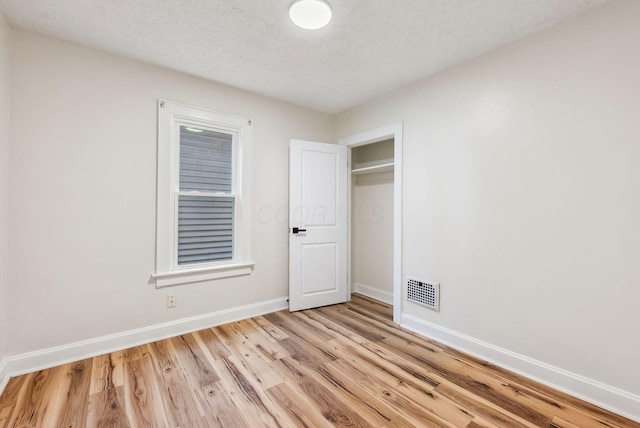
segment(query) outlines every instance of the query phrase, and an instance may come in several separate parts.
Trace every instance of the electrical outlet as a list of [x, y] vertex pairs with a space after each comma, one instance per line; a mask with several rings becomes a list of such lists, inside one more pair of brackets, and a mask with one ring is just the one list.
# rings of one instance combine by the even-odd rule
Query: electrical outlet
[[175, 308], [176, 306], [176, 300], [175, 296], [174, 296], [170, 295], [172, 296], [167, 296], [167, 308]]

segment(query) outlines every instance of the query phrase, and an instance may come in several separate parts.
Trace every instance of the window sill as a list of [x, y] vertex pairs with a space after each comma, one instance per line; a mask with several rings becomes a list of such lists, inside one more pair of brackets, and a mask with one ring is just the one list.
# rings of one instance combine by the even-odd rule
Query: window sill
[[156, 288], [159, 288], [197, 282], [239, 276], [250, 274], [255, 264], [253, 261], [219, 266], [176, 271], [167, 273], [160, 273], [152, 274], [152, 278], [156, 281]]

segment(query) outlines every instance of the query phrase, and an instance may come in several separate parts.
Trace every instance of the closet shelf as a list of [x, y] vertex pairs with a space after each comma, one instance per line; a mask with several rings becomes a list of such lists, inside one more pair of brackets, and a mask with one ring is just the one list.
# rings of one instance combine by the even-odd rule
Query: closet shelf
[[388, 163], [385, 163], [371, 166], [356, 168], [351, 171], [353, 175], [361, 175], [377, 173], [386, 172], [392, 172], [394, 169], [394, 165], [393, 161]]

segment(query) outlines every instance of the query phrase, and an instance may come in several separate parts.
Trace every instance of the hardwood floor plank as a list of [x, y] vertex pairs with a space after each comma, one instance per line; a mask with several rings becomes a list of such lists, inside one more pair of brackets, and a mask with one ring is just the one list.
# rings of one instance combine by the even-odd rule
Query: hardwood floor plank
[[475, 418], [474, 420], [469, 423], [466, 427], [467, 428], [498, 428], [497, 426], [486, 421], [480, 418]]
[[607, 423], [598, 417], [592, 415], [588, 415], [576, 409], [573, 409], [557, 401], [535, 391], [533, 391], [524, 386], [516, 385], [509, 382], [506, 386], [507, 390], [507, 395], [522, 405], [535, 409], [541, 413], [553, 415], [560, 420], [564, 419], [568, 423], [587, 428], [589, 427], [616, 426], [615, 424]]
[[474, 370], [473, 366], [468, 363], [441, 355], [410, 344], [402, 348], [390, 344], [383, 340], [378, 344], [387, 350], [415, 363], [426, 367], [475, 395], [482, 397], [513, 414], [521, 417], [537, 426], [548, 426], [551, 419], [533, 408], [522, 405], [509, 391], [508, 385], [493, 377], [487, 376], [483, 370]]
[[316, 311], [322, 314], [325, 314], [340, 320], [340, 324], [360, 336], [372, 342], [377, 342], [385, 338], [384, 337], [379, 330], [371, 329], [367, 326], [363, 325], [354, 319], [346, 315], [346, 308], [343, 306], [332, 306], [330, 307], [326, 307], [318, 308]]
[[[344, 401], [337, 397], [336, 390], [326, 387], [294, 360], [289, 358], [283, 358], [274, 364], [281, 364], [284, 372], [288, 373], [288, 378], [300, 388], [308, 397], [312, 397], [315, 407], [316, 405], [326, 420], [328, 420], [333, 426], [360, 427], [367, 427], [371, 425], [361, 415], [358, 409], [354, 409], [353, 403]], [[386, 423], [379, 426], [385, 426]]]
[[440, 383], [435, 389], [438, 393], [473, 413], [480, 416], [487, 421], [500, 427], [506, 427], [523, 428], [527, 427], [531, 428], [536, 427], [536, 425], [509, 412], [508, 410], [501, 408], [490, 401], [471, 393], [463, 388], [443, 378], [439, 378], [434, 373], [434, 377], [438, 378]]
[[259, 316], [252, 319], [257, 325], [259, 325], [266, 335], [276, 342], [280, 340], [288, 338], [288, 335], [273, 324], [265, 319], [264, 316]]
[[417, 389], [409, 385], [401, 384], [394, 378], [381, 371], [371, 370], [367, 366], [358, 364], [357, 366], [344, 360], [338, 360], [329, 366], [342, 371], [368, 390], [372, 394], [379, 396], [394, 404], [394, 408], [399, 410], [404, 414], [410, 415], [413, 420], [417, 418], [432, 417], [434, 422], [449, 422], [456, 426], [466, 426], [475, 416], [465, 409], [435, 392]]
[[26, 407], [31, 411], [27, 412], [14, 412], [7, 426], [10, 427], [57, 427], [61, 409], [64, 404], [64, 399], [65, 393], [68, 388], [69, 382], [65, 374], [65, 366], [60, 366], [48, 370], [44, 370], [33, 374], [33, 376], [28, 377], [22, 386], [18, 395], [18, 405]]
[[[377, 410], [384, 413], [392, 426], [404, 426], [411, 427], [424, 424], [435, 427], [455, 427], [457, 422], [456, 418], [445, 419], [434, 413], [426, 405], [426, 395], [421, 397], [421, 404], [418, 404], [393, 388], [371, 377], [345, 362], [339, 360], [328, 364], [327, 371], [333, 379], [340, 379], [347, 389], [361, 397], [366, 397], [369, 403], [374, 400], [384, 404], [384, 410]], [[466, 414], [464, 423], [467, 424], [473, 418]]]
[[325, 418], [318, 407], [299, 389], [294, 387], [290, 382], [286, 381], [269, 389], [267, 392], [275, 402], [279, 403], [282, 408], [287, 411], [295, 426], [310, 427], [333, 427], [335, 425]]
[[112, 386], [105, 390], [91, 394], [88, 409], [87, 422], [86, 426], [91, 428], [98, 427], [111, 427], [126, 428], [131, 427], [124, 405], [119, 398], [124, 396], [123, 386], [115, 387]]
[[405, 340], [410, 343], [415, 342], [419, 343], [424, 347], [434, 352], [444, 352], [451, 349], [441, 344], [436, 343], [413, 332], [401, 328], [390, 320], [381, 317], [369, 316], [366, 310], [353, 304], [347, 304], [342, 313], [348, 317], [357, 320], [363, 324], [363, 328], [368, 328], [379, 329], [386, 339], [394, 338], [398, 340]]
[[196, 338], [200, 342], [205, 345], [210, 354], [217, 360], [231, 355], [231, 351], [225, 346], [215, 332], [215, 329], [206, 329], [192, 333]]
[[[367, 361], [383, 360], [395, 367], [404, 375], [408, 375], [413, 381], [420, 382], [425, 385], [429, 385], [436, 388], [440, 382], [434, 377], [432, 372], [423, 366], [410, 360], [404, 359], [376, 343], [364, 342], [357, 346], [353, 346], [352, 350]], [[344, 339], [338, 337], [337, 341], [343, 341]]]
[[356, 293], [351, 296], [352, 300], [351, 301], [352, 303], [361, 307], [372, 315], [377, 315], [382, 317], [391, 321], [393, 320], [393, 308], [392, 306], [369, 297]]
[[247, 327], [243, 330], [246, 340], [254, 346], [259, 353], [263, 355], [266, 359], [270, 361], [282, 358], [288, 355], [275, 338], [253, 319], [245, 320]]
[[392, 322], [392, 307], [366, 297], [354, 295], [352, 301], [344, 304], [291, 313], [283, 311], [179, 336], [65, 365], [12, 378], [0, 398], [0, 427], [196, 427], [427, 427], [508, 428], [532, 427], [581, 428], [640, 428], [640, 424], [443, 345], [401, 328]]
[[143, 354], [140, 347], [135, 347], [119, 351], [111, 352], [109, 361], [112, 366], [112, 379], [114, 386], [124, 386], [124, 379], [125, 363], [142, 358]]
[[[25, 413], [31, 414], [33, 411], [29, 404], [30, 396], [27, 391], [29, 390], [30, 384], [34, 382], [34, 379], [39, 372], [33, 372], [20, 376], [14, 385], [17, 388], [12, 388], [11, 392], [13, 404], [13, 410], [5, 425], [7, 428], [18, 426], [17, 420], [21, 419], [25, 419]], [[8, 397], [4, 398], [4, 392], [2, 396], [3, 401], [10, 399]], [[11, 379], [10, 383], [15, 380]], [[29, 426], [27, 423], [25, 426]]]
[[335, 358], [331, 358], [317, 349], [309, 348], [292, 338], [281, 340], [282, 345], [288, 350], [291, 358], [299, 363], [308, 367], [320, 367], [327, 363], [335, 360]]
[[310, 310], [301, 312], [303, 315], [315, 321], [327, 330], [338, 334], [337, 338], [344, 337], [355, 343], [361, 343], [370, 342], [365, 337], [360, 336], [346, 327], [333, 321], [329, 315], [329, 317], [316, 311]]
[[172, 426], [199, 427], [207, 426], [203, 420], [204, 412], [202, 408], [177, 361], [177, 357], [171, 341], [166, 339], [148, 345], [149, 353], [153, 362], [157, 380], [162, 387], [160, 389], [167, 412], [169, 422]]
[[[246, 324], [236, 324], [223, 326], [220, 328], [221, 337], [228, 341], [228, 345], [233, 351], [237, 362], [244, 368], [244, 372], [247, 378], [253, 380], [253, 384], [257, 387], [265, 390], [284, 381], [281, 375], [271, 366], [270, 362], [273, 358], [264, 355], [255, 347], [256, 343], [249, 343], [248, 339], [244, 333], [246, 332]], [[284, 350], [278, 352], [284, 355]]]
[[132, 426], [142, 428], [156, 426], [170, 426], [167, 417], [158, 383], [155, 381], [156, 377], [151, 357], [148, 354], [141, 358], [125, 363], [124, 380], [124, 391], [125, 405], [127, 413]]
[[252, 425], [243, 417], [244, 413], [234, 402], [229, 391], [224, 389], [221, 382], [208, 385], [202, 389], [203, 396], [208, 409], [210, 410], [210, 420], [212, 420], [211, 427], [238, 428], [244, 428]]
[[[327, 366], [318, 368], [309, 371], [316, 379], [320, 380], [322, 384], [329, 388], [345, 402], [349, 402], [352, 408], [357, 410], [360, 415], [372, 426], [412, 427], [414, 425], [405, 418], [405, 412], [398, 413], [395, 409], [392, 409], [389, 402], [377, 396], [370, 394], [359, 384], [343, 372], [337, 370], [333, 370], [329, 364]], [[441, 423], [432, 425], [434, 426], [449, 427], [450, 425]]]
[[240, 412], [247, 420], [249, 426], [287, 427], [279, 423], [277, 418], [272, 414], [260, 395], [252, 384], [245, 376], [234, 361], [234, 356], [233, 356], [216, 361], [216, 365], [217, 371], [220, 375], [220, 381], [223, 389], [229, 393], [232, 400]]
[[86, 424], [88, 411], [92, 364], [92, 359], [87, 359], [68, 365], [67, 375], [69, 378], [69, 386], [66, 395], [61, 396], [67, 400], [62, 407], [59, 423], [59, 427], [71, 428], [84, 427]]
[[18, 395], [29, 376], [24, 375], [19, 377], [11, 378], [0, 397], [0, 428], [5, 428], [9, 426], [9, 422], [15, 409], [16, 409], [18, 399]]
[[563, 403], [571, 408], [607, 422], [603, 425], [613, 424], [613, 426], [626, 426], [629, 421], [625, 418], [607, 411], [577, 398], [567, 395], [520, 375], [514, 373], [490, 363], [468, 355], [454, 349], [445, 347], [448, 353], [454, 358], [466, 360], [480, 367], [482, 367], [488, 372], [500, 377], [511, 379], [514, 384], [518, 384], [548, 397], [552, 400]]
[[288, 334], [288, 338], [280, 340], [279, 343], [292, 355], [296, 348], [301, 349], [306, 349], [308, 357], [314, 359], [319, 362], [327, 362], [335, 360], [336, 357], [332, 354], [332, 348], [326, 344], [336, 336], [325, 329], [321, 329], [306, 321], [308, 319], [299, 313], [288, 314], [284, 317], [282, 313], [268, 314], [266, 318]]
[[340, 357], [338, 361], [347, 363], [358, 368], [359, 370], [364, 371], [371, 377], [387, 384], [395, 390], [401, 391], [410, 398], [415, 397], [416, 402], [419, 397], [428, 396], [433, 393], [438, 383], [427, 377], [421, 375], [415, 376], [414, 372], [409, 370], [404, 370], [396, 365], [379, 357], [365, 347], [360, 348], [345, 344], [339, 347], [337, 352]]
[[568, 412], [566, 408], [555, 400], [522, 386], [519, 386], [497, 374], [487, 371], [485, 367], [480, 367], [470, 362], [451, 357], [445, 353], [433, 353], [430, 349], [419, 346], [414, 342], [405, 343], [387, 338], [380, 342], [390, 351], [403, 353], [405, 357], [430, 367], [434, 372], [479, 396], [483, 397], [514, 414], [523, 418], [538, 426], [547, 426], [551, 422], [548, 415], [559, 415], [582, 426], [599, 426], [602, 422], [579, 411]]
[[554, 417], [550, 425], [550, 428], [581, 428], [579, 427], [581, 426], [572, 424], [558, 417]]
[[214, 369], [211, 365], [198, 343], [192, 335], [183, 335], [169, 339], [176, 353], [176, 357], [185, 374], [189, 378], [191, 385], [197, 385], [201, 388], [212, 383], [218, 382], [219, 378]]
[[41, 420], [38, 426], [47, 427], [56, 427], [60, 426], [60, 420], [66, 404], [68, 392], [70, 388], [70, 378], [67, 374], [67, 366], [60, 366], [51, 369], [51, 374], [49, 382], [47, 386], [42, 388], [42, 402], [48, 402], [48, 406], [43, 406]]
[[116, 375], [114, 380], [114, 372], [116, 369], [116, 363], [117, 355], [112, 353], [99, 356], [93, 358], [92, 364], [90, 388], [90, 394], [95, 394], [117, 386], [122, 386], [124, 383], [124, 379], [122, 375]]
[[3, 407], [5, 408], [0, 408], [0, 427], [5, 427], [8, 422], [8, 420], [13, 410], [13, 407]]

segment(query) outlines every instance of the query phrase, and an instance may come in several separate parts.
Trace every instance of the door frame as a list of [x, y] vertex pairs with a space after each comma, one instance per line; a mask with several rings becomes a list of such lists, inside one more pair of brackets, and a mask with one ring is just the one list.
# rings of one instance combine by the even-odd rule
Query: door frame
[[399, 122], [339, 139], [339, 144], [349, 147], [348, 157], [349, 161], [348, 188], [348, 210], [349, 216], [347, 225], [348, 231], [347, 243], [348, 277], [349, 296], [352, 290], [351, 269], [351, 241], [352, 225], [351, 210], [352, 198], [351, 149], [356, 147], [387, 140], [393, 138], [394, 142], [394, 220], [393, 243], [393, 321], [400, 324], [402, 311], [401, 305], [402, 301], [402, 185], [402, 146], [403, 122]]

